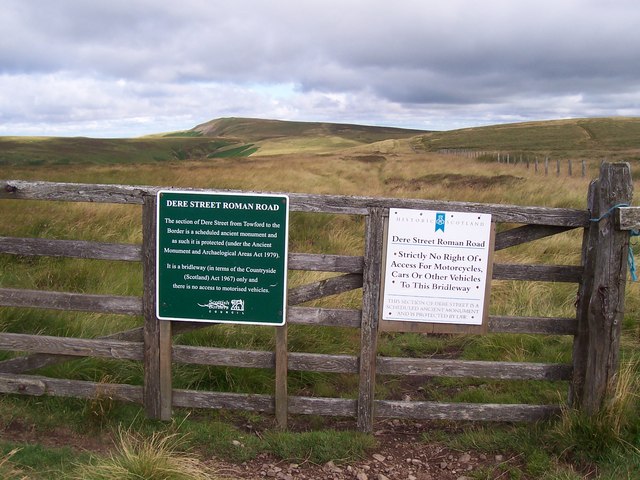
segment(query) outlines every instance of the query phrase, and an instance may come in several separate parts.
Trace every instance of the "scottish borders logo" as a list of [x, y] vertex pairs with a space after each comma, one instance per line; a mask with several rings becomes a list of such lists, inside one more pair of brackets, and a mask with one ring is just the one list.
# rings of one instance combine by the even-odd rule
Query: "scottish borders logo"
[[227, 312], [227, 311], [244, 313], [245, 309], [245, 299], [232, 299], [231, 301], [227, 300], [211, 300], [207, 303], [203, 304], [198, 303], [197, 305], [203, 308], [207, 308], [211, 314], [213, 310], [214, 311], [219, 312]]

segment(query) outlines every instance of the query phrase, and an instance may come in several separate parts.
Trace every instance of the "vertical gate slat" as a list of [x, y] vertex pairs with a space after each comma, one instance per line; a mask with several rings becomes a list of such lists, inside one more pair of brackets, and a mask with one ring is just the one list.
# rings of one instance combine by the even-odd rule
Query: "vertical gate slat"
[[593, 236], [596, 242], [592, 257], [592, 289], [581, 301], [580, 311], [584, 312], [588, 328], [586, 359], [580, 359], [584, 369], [583, 378], [577, 378], [574, 404], [587, 414], [593, 414], [600, 411], [608, 397], [613, 394], [618, 366], [621, 331], [621, 326], [624, 314], [624, 297], [626, 281], [629, 233], [615, 228], [613, 209], [622, 204], [630, 205], [633, 188], [629, 164], [625, 163], [610, 164], [606, 163], [601, 166], [600, 176], [592, 216], [596, 219]]
[[364, 263], [360, 356], [359, 361], [359, 394], [357, 410], [357, 426], [360, 431], [369, 432], [373, 431], [375, 388], [375, 373], [377, 342], [377, 333], [379, 320], [380, 282], [381, 262], [384, 227], [383, 208], [371, 208], [366, 219]]
[[[576, 309], [577, 329], [574, 337], [572, 358], [573, 368], [573, 376], [569, 391], [568, 401], [570, 405], [579, 406], [580, 400], [582, 398], [589, 344], [589, 333], [588, 316], [589, 300], [593, 287], [593, 277], [595, 266], [595, 249], [597, 241], [597, 233], [598, 227], [593, 221], [589, 228], [585, 229], [583, 236], [581, 259], [584, 273], [579, 285]], [[587, 201], [587, 207], [592, 216], [599, 216], [598, 210], [599, 180], [593, 180], [589, 186]]]
[[288, 420], [288, 377], [287, 373], [288, 369], [288, 357], [287, 338], [288, 332], [286, 324], [280, 327], [276, 327], [275, 332], [276, 339], [275, 362], [275, 414], [278, 427], [283, 430], [287, 428]]
[[156, 197], [152, 195], [145, 195], [143, 206], [143, 272], [144, 358], [144, 379], [143, 396], [144, 406], [147, 416], [152, 419], [171, 420], [171, 327], [170, 322], [161, 322], [156, 316], [155, 300], [156, 274]]

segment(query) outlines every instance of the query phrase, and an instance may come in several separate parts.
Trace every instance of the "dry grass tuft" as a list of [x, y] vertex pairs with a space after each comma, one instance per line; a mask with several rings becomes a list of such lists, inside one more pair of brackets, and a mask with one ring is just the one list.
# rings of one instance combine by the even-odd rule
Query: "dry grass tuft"
[[80, 465], [71, 478], [75, 480], [135, 480], [139, 479], [152, 480], [211, 480], [217, 477], [194, 456], [182, 450], [185, 438], [175, 434], [167, 434], [157, 431], [148, 438], [129, 430], [122, 429], [118, 432], [117, 451], [106, 458], [102, 458], [87, 465]]

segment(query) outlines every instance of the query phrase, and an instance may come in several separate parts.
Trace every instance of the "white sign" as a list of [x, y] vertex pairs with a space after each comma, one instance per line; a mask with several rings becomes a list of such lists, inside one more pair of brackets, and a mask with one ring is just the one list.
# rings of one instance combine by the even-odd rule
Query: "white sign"
[[483, 321], [490, 251], [491, 227], [491, 215], [460, 212], [445, 212], [403, 209], [390, 209], [388, 229], [382, 320], [473, 325], [481, 325]]

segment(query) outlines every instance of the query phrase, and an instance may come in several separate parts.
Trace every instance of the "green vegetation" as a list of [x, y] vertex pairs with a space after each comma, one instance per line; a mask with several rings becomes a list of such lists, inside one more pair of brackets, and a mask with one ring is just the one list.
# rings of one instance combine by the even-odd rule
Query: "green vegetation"
[[231, 146], [238, 149], [238, 155], [229, 154], [225, 156], [247, 156], [256, 151], [258, 147], [250, 151], [251, 145], [247, 145], [235, 139], [217, 139], [203, 137], [199, 134], [186, 136], [170, 135], [162, 137], [144, 137], [133, 139], [50, 138], [40, 137], [21, 138], [15, 137], [0, 137], [0, 166], [30, 166], [35, 167], [95, 164], [96, 165], [107, 165], [120, 164], [127, 165], [164, 163], [177, 160], [182, 161], [195, 159], [212, 158], [225, 151]]
[[[638, 171], [638, 160], [631, 151], [640, 123], [637, 119], [593, 119], [504, 126], [424, 134], [407, 141], [406, 130], [394, 138], [389, 132], [323, 124], [289, 124], [226, 119], [185, 132], [129, 140], [0, 138], [0, 159], [4, 178], [96, 183], [105, 183], [422, 198], [493, 203], [584, 208], [590, 178], [537, 175], [527, 168], [435, 153], [441, 148], [468, 148], [492, 150], [548, 151], [557, 156], [588, 152], [588, 158], [625, 158]], [[333, 430], [331, 421], [314, 417], [306, 419], [316, 432], [294, 433], [271, 430], [270, 418], [245, 413], [229, 416], [223, 412], [175, 411], [181, 421], [167, 425], [145, 420], [140, 407], [113, 402], [108, 396], [87, 400], [9, 396], [0, 397], [0, 421], [3, 431], [36, 429], [39, 433], [63, 430], [75, 437], [102, 438], [105, 444], [118, 446], [114, 453], [74, 454], [72, 449], [4, 441], [0, 455], [0, 476], [7, 478], [71, 478], [126, 478], [100, 476], [88, 472], [124, 466], [132, 472], [141, 464], [160, 466], [164, 460], [149, 460], [145, 448], [161, 449], [164, 459], [182, 459], [193, 468], [194, 451], [242, 463], [266, 452], [283, 459], [355, 460], [374, 447], [373, 437]], [[559, 420], [532, 426], [434, 425], [424, 439], [463, 449], [471, 448], [490, 453], [521, 452], [521, 462], [486, 472], [486, 478], [580, 478], [594, 470], [604, 478], [622, 478], [640, 468], [640, 415], [637, 395], [640, 297], [638, 284], [628, 284], [622, 346], [627, 387], [618, 392], [617, 401], [599, 418], [584, 418], [568, 409]], [[55, 238], [138, 244], [141, 240], [141, 210], [139, 206], [3, 200], [0, 204], [0, 236]], [[430, 335], [383, 333], [378, 340], [379, 355], [529, 362], [570, 363], [572, 338], [495, 334], [483, 336]], [[141, 296], [142, 272], [139, 263], [0, 255], [0, 287]], [[526, 382], [440, 378], [404, 379], [378, 376], [377, 398], [464, 402], [561, 403], [567, 397], [567, 382]], [[8, 332], [92, 338], [140, 326], [143, 320], [124, 316], [0, 307], [0, 330]], [[291, 212], [290, 247], [292, 252], [362, 255], [364, 221], [355, 216]], [[492, 285], [491, 313], [496, 315], [573, 316], [576, 285], [502, 281]], [[235, 392], [273, 393], [272, 370], [174, 365], [174, 387]], [[82, 358], [35, 372], [46, 376], [141, 385], [143, 374], [139, 362]], [[495, 253], [499, 263], [548, 263], [572, 265], [579, 263], [581, 232], [573, 231]], [[224, 324], [177, 336], [177, 344], [273, 351], [273, 330]], [[288, 334], [290, 351], [357, 355], [359, 340], [357, 329], [292, 325]], [[356, 376], [291, 371], [288, 388], [291, 395], [355, 397], [358, 384]], [[361, 292], [355, 291], [311, 303], [316, 306], [359, 309]], [[290, 288], [326, 278], [329, 274], [295, 271], [289, 275]], [[423, 149], [414, 152], [409, 146], [420, 140]], [[246, 424], [261, 425], [259, 436]]]
[[427, 151], [437, 151], [441, 149], [469, 149], [475, 151], [498, 151], [511, 154], [512, 159], [524, 155], [538, 155], [542, 157], [548, 155], [554, 158], [595, 159], [638, 159], [637, 150], [637, 143], [640, 136], [640, 118], [606, 118], [577, 119], [541, 122], [521, 123], [463, 129], [444, 132], [434, 132], [419, 136], [414, 139], [414, 145]]
[[98, 165], [121, 164], [156, 164], [160, 162], [224, 158], [247, 157], [255, 154], [264, 148], [268, 154], [280, 153], [284, 150], [290, 153], [297, 151], [326, 152], [354, 146], [364, 145], [390, 138], [407, 138], [423, 131], [381, 127], [369, 127], [323, 123], [287, 122], [265, 120], [229, 118], [212, 121], [190, 130], [128, 139], [105, 139], [78, 137], [0, 137], [0, 166], [27, 166], [34, 167], [94, 164]]
[[562, 479], [578, 480], [584, 478], [620, 479], [635, 478], [640, 468], [640, 403], [638, 399], [639, 375], [637, 358], [623, 362], [620, 372], [620, 380], [616, 394], [602, 412], [595, 416], [589, 417], [567, 407], [560, 418], [552, 422], [523, 426], [470, 426], [453, 435], [435, 431], [423, 435], [423, 442], [439, 441], [455, 449], [466, 450], [471, 449], [483, 451], [489, 454], [500, 454], [506, 451], [519, 453], [519, 464], [502, 464], [486, 469], [486, 479], [501, 476], [508, 478], [532, 478], [549, 480]]
[[375, 446], [375, 441], [371, 436], [354, 432], [337, 431], [332, 430], [328, 431], [318, 431], [298, 433], [282, 432], [272, 432], [265, 439], [271, 451], [280, 458], [287, 459], [297, 462], [310, 461], [317, 464], [323, 464], [332, 460], [338, 463], [364, 458], [366, 452]]
[[117, 480], [121, 479], [172, 480], [208, 480], [212, 478], [207, 468], [196, 457], [181, 450], [183, 439], [175, 434], [169, 436], [163, 432], [156, 432], [149, 436], [144, 436], [128, 430], [120, 430], [117, 443], [117, 451], [106, 458], [99, 458], [91, 462], [82, 464], [70, 478], [80, 480]]
[[199, 132], [206, 136], [242, 138], [246, 141], [262, 141], [266, 139], [295, 138], [302, 138], [315, 139], [327, 137], [339, 137], [353, 141], [359, 144], [366, 144], [389, 139], [406, 138], [425, 132], [424, 131], [387, 127], [368, 126], [345, 124], [285, 121], [244, 118], [221, 118], [194, 127], [193, 131]]

